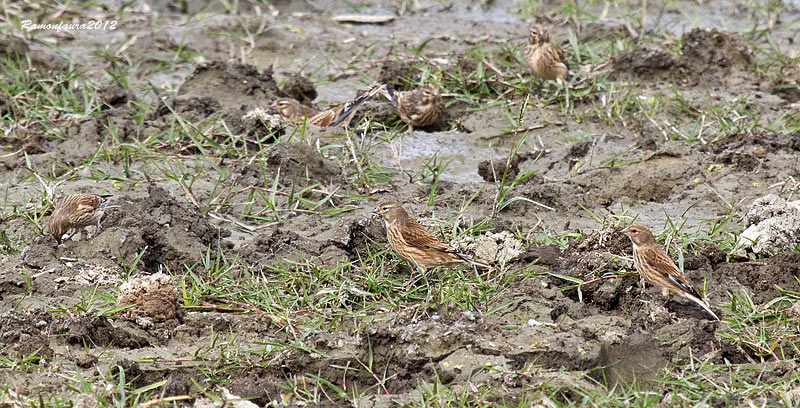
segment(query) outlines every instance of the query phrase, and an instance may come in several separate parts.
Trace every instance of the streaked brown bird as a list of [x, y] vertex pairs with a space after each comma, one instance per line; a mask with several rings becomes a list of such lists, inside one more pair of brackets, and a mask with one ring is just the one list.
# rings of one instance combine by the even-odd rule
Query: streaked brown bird
[[444, 110], [444, 102], [439, 91], [434, 85], [427, 84], [420, 88], [409, 91], [397, 92], [388, 85], [383, 93], [396, 109], [400, 118], [409, 125], [409, 131], [413, 131], [413, 126], [422, 127], [429, 126], [436, 122]]
[[304, 121], [310, 124], [321, 127], [326, 127], [335, 126], [340, 124], [346, 126], [351, 116], [359, 105], [384, 89], [387, 86], [381, 84], [372, 86], [369, 90], [358, 92], [356, 98], [352, 101], [322, 111], [300, 104], [297, 100], [286, 98], [281, 98], [275, 101], [274, 106], [280, 115], [287, 121], [293, 125], [297, 126], [302, 125]]
[[672, 294], [688, 299], [698, 304], [716, 320], [720, 320], [710, 307], [702, 298], [656, 241], [652, 233], [646, 226], [638, 225], [631, 225], [625, 231], [632, 243], [634, 264], [640, 275], [645, 281], [661, 289], [663, 297]]
[[453, 248], [439, 240], [431, 234], [420, 224], [406, 212], [398, 202], [384, 202], [374, 211], [383, 218], [386, 228], [388, 241], [395, 252], [408, 262], [419, 267], [425, 273], [429, 267], [465, 263], [469, 263], [483, 268], [492, 269], [489, 265], [474, 260], [465, 255], [458, 252]]
[[72, 229], [78, 230], [91, 225], [96, 225], [97, 229], [94, 235], [98, 234], [101, 230], [100, 223], [106, 207], [107, 196], [91, 194], [78, 194], [64, 197], [59, 200], [51, 217], [48, 224], [48, 230], [54, 236], [58, 243], [61, 243], [63, 235]]
[[547, 28], [540, 26], [535, 26], [530, 29], [527, 47], [525, 49], [525, 57], [533, 73], [542, 78], [548, 80], [555, 80], [560, 83], [565, 80], [569, 72], [568, 60], [565, 56], [560, 48], [557, 44], [552, 43]]

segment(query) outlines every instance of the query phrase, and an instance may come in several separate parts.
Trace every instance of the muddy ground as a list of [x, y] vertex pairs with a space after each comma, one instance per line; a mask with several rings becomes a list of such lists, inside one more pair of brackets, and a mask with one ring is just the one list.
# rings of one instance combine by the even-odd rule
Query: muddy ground
[[[98, 87], [99, 110], [82, 116], [54, 112], [45, 120], [11, 126], [11, 119], [23, 116], [4, 101], [2, 161], [4, 258], [0, 264], [0, 375], [5, 402], [43, 395], [97, 406], [105, 391], [81, 384], [116, 384], [121, 366], [132, 390], [165, 380], [148, 398], [188, 397], [170, 403], [191, 405], [205, 395], [220, 395], [222, 387], [255, 403], [381, 406], [418, 401], [429, 384], [440, 383], [456, 394], [499, 404], [543, 403], [550, 398], [576, 402], [584, 395], [636, 380], [641, 389], [664, 390], [648, 382], [688, 364], [750, 364], [763, 382], [778, 381], [798, 370], [796, 339], [777, 339], [770, 350], [741, 340], [731, 295], [752, 299], [757, 310], [789, 291], [800, 292], [800, 252], [791, 248], [769, 257], [734, 258], [725, 243], [743, 229], [742, 219], [752, 201], [771, 192], [795, 200], [800, 171], [800, 119], [791, 104], [800, 102], [797, 32], [798, 4], [790, 4], [774, 15], [746, 1], [733, 8], [722, 2], [649, 4], [643, 14], [641, 7], [588, 5], [579, 12], [551, 3], [496, 1], [485, 5], [380, 1], [352, 8], [345, 2], [295, 2], [240, 3], [234, 11], [217, 2], [135, 3], [123, 11], [101, 6], [54, 17], [57, 9], [18, 5], [13, 15], [49, 20], [119, 19], [117, 30], [24, 33], [8, 26], [2, 38], [5, 58], [24, 55], [34, 78], [46, 78], [73, 66]], [[470, 244], [463, 231], [485, 222], [476, 236], [511, 231], [500, 246], [519, 245], [519, 253], [467, 292], [472, 300], [438, 291], [473, 269], [439, 270], [424, 281], [386, 251], [383, 224], [369, 215], [380, 202], [395, 199], [443, 237], [476, 253], [489, 243]], [[322, 105], [348, 100], [356, 90], [382, 80], [402, 89], [415, 82], [451, 79], [459, 72], [469, 79], [464, 89], [450, 90], [445, 118], [432, 127], [406, 133], [386, 102], [376, 99], [362, 106], [350, 124], [365, 176], [360, 175], [340, 129], [305, 129], [304, 134], [278, 121], [271, 103], [285, 95]], [[726, 321], [711, 322], [701, 309], [676, 299], [665, 304], [632, 273], [631, 246], [620, 230], [634, 218], [660, 232], [675, 222], [686, 275]], [[572, 58], [576, 84], [567, 103], [558, 86], [531, 79], [524, 64], [500, 60], [507, 48], [519, 56], [530, 24], [546, 24]], [[61, 245], [42, 233], [53, 197], [80, 192], [114, 194], [100, 234], [90, 239], [85, 231]], [[524, 197], [497, 211], [506, 160], [521, 139], [510, 173], [531, 175], [513, 186], [505, 198]], [[397, 16], [386, 24], [340, 24], [331, 16], [355, 13]], [[474, 73], [500, 70], [483, 98], [469, 97], [461, 90], [478, 88]], [[434, 205], [427, 205], [434, 178], [424, 170], [434, 156], [448, 163], [437, 180]], [[225, 293], [250, 284], [270, 294], [257, 299]], [[310, 297], [286, 310], [282, 298], [306, 290]], [[424, 294], [391, 300], [382, 293], [407, 293], [405, 283]], [[579, 62], [570, 41], [594, 45]], [[505, 93], [502, 82], [522, 79], [526, 89]], [[747, 398], [735, 396], [711, 405], [742, 404]], [[197, 281], [220, 291], [195, 294]], [[311, 290], [292, 274], [318, 280]], [[577, 290], [569, 279], [595, 280]], [[301, 197], [319, 207], [287, 196], [308, 187]], [[780, 397], [765, 394], [760, 401], [776, 404]], [[476, 43], [491, 58], [476, 58]], [[312, 278], [327, 269], [337, 278]], [[769, 59], [776, 48], [785, 59]], [[112, 73], [127, 75], [123, 84]]]

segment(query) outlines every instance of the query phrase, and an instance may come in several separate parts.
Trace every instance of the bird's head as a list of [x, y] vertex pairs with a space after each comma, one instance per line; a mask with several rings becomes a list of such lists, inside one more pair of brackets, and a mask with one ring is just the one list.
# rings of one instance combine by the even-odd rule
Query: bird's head
[[629, 237], [633, 244], [639, 246], [655, 242], [655, 239], [652, 233], [646, 226], [640, 225], [632, 225], [625, 229], [625, 234]]
[[68, 223], [66, 219], [58, 213], [54, 213], [50, 218], [48, 225], [48, 232], [53, 235], [57, 242], [61, 244], [61, 238], [67, 231], [67, 225]]
[[528, 43], [531, 45], [540, 45], [545, 43], [550, 42], [550, 36], [548, 31], [545, 27], [541, 26], [532, 26], [529, 32]]
[[298, 110], [299, 106], [298, 102], [291, 99], [285, 98], [281, 98], [274, 102], [273, 106], [282, 117], [286, 118], [290, 118], [294, 116]]
[[397, 220], [403, 219], [408, 216], [406, 212], [400, 204], [396, 202], [384, 202], [376, 208], [375, 212], [382, 217], [385, 221], [389, 222], [393, 222]]
[[422, 100], [422, 104], [429, 104], [434, 102], [438, 100], [441, 96], [440, 90], [435, 86], [431, 84], [427, 84], [421, 88]]

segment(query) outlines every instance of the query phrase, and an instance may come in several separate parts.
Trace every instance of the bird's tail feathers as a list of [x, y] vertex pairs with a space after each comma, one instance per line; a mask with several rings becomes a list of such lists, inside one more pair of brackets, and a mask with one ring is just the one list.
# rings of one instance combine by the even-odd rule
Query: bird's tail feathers
[[382, 89], [380, 93], [397, 109], [398, 107], [398, 102], [396, 96], [396, 92], [392, 86], [390, 85], [385, 85], [383, 89]]
[[493, 269], [491, 265], [476, 260], [466, 255], [459, 252], [455, 252], [456, 255], [460, 258], [466, 262], [476, 266], [479, 267], [487, 269]]
[[707, 313], [711, 315], [714, 319], [715, 320], [719, 321], [720, 319], [710, 308], [710, 307], [705, 301], [698, 297], [688, 293], [687, 292], [684, 296], [689, 299], [693, 301], [703, 308]]
[[379, 85], [374, 85], [366, 91], [358, 91], [356, 98], [352, 101], [347, 103], [341, 111], [334, 117], [329, 126], [334, 126], [345, 120], [359, 105], [368, 99], [377, 94], [388, 86], [384, 84], [377, 84]]
[[379, 93], [385, 92], [389, 85], [383, 84], [376, 84], [371, 87], [366, 91], [360, 91], [357, 96], [357, 100], [359, 98], [367, 99]]

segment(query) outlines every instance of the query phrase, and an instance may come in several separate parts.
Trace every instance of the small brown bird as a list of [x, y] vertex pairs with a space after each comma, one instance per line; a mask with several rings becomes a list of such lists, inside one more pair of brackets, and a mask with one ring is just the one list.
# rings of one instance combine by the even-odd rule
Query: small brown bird
[[413, 126], [423, 127], [432, 125], [440, 117], [444, 110], [444, 102], [438, 89], [434, 85], [428, 84], [418, 89], [410, 91], [396, 92], [392, 88], [387, 86], [383, 93], [396, 109], [400, 117], [404, 122], [409, 124], [409, 131], [413, 131]]
[[379, 205], [375, 212], [383, 218], [386, 228], [388, 241], [395, 252], [410, 263], [422, 269], [423, 273], [430, 267], [463, 263], [469, 263], [483, 268], [492, 269], [489, 265], [474, 260], [465, 255], [458, 252], [450, 246], [439, 240], [431, 234], [420, 224], [406, 212], [398, 202], [386, 202]]
[[78, 194], [64, 197], [59, 200], [51, 217], [48, 224], [49, 232], [54, 236], [58, 243], [62, 243], [62, 236], [71, 229], [79, 229], [96, 224], [97, 230], [95, 235], [101, 231], [100, 222], [106, 208], [107, 196], [91, 194]]
[[558, 45], [551, 42], [551, 39], [547, 29], [540, 26], [535, 26], [530, 29], [527, 47], [525, 49], [525, 56], [528, 63], [534, 74], [546, 80], [555, 80], [560, 83], [565, 80], [569, 72], [568, 60]]
[[321, 127], [328, 127], [342, 124], [346, 126], [350, 117], [359, 105], [385, 88], [385, 85], [373, 85], [369, 90], [358, 92], [356, 98], [352, 101], [322, 111], [300, 104], [297, 100], [286, 98], [282, 98], [275, 101], [274, 106], [280, 115], [290, 123], [296, 126], [302, 125], [305, 120], [310, 124]]
[[661, 289], [663, 296], [675, 295], [686, 298], [698, 304], [704, 309], [716, 320], [720, 320], [685, 277], [656, 241], [652, 233], [646, 226], [638, 225], [631, 225], [625, 230], [632, 243], [634, 264], [640, 275], [647, 282]]

